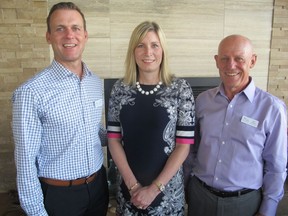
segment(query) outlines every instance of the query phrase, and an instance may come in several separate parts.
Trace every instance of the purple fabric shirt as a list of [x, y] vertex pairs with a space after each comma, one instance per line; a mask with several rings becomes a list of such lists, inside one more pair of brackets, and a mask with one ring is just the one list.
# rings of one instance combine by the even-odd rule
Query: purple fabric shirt
[[256, 87], [252, 79], [246, 89], [235, 95], [231, 102], [225, 95], [223, 85], [202, 93], [196, 98], [196, 113], [197, 121], [200, 125], [199, 134], [201, 138], [193, 170], [195, 175], [210, 186], [221, 190], [232, 191], [246, 188], [257, 189], [263, 187], [263, 200], [260, 208], [260, 212], [265, 215], [275, 215], [278, 203], [284, 195], [283, 185], [286, 177], [287, 149], [287, 112], [285, 104], [280, 100], [274, 96]]

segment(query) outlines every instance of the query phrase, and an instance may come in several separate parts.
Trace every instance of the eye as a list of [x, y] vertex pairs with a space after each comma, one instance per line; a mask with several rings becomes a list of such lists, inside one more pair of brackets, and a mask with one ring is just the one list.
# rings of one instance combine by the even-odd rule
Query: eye
[[61, 26], [60, 26], [56, 28], [56, 31], [59, 32], [63, 31], [65, 29]]
[[152, 47], [157, 48], [160, 46], [157, 44], [153, 44]]
[[241, 63], [245, 61], [243, 57], [236, 57], [235, 61]]
[[142, 44], [139, 44], [138, 43], [137, 48], [141, 48], [145, 45]]
[[228, 62], [229, 60], [229, 58], [227, 57], [223, 57], [219, 60], [221, 60], [221, 62]]
[[74, 31], [81, 31], [81, 28], [78, 26], [73, 26], [72, 29]]

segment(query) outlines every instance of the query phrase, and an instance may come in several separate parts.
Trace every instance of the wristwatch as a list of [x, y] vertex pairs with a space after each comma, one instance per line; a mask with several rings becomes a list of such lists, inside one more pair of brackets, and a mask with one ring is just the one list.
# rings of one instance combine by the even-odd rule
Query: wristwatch
[[159, 182], [158, 182], [156, 183], [155, 183], [158, 189], [162, 192], [165, 190], [165, 185]]

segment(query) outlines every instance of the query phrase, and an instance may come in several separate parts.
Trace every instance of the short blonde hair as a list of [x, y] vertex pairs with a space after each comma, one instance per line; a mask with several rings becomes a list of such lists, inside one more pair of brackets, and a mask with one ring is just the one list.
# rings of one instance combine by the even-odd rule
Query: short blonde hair
[[160, 42], [163, 52], [162, 57], [162, 61], [160, 67], [160, 74], [161, 80], [166, 86], [171, 84], [172, 76], [170, 72], [168, 61], [167, 51], [166, 38], [164, 33], [160, 26], [155, 22], [147, 21], [143, 21], [145, 22], [140, 23], [133, 31], [131, 35], [129, 44], [126, 56], [125, 65], [125, 69], [126, 69], [124, 77], [124, 83], [128, 85], [135, 85], [137, 80], [138, 73], [139, 73], [137, 64], [136, 63], [134, 52], [138, 44], [141, 42], [148, 32], [153, 31], [156, 33], [159, 38]]

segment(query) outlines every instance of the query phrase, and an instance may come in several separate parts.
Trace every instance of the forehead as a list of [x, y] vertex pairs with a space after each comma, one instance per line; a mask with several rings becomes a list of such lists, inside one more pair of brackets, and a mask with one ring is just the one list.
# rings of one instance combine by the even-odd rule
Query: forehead
[[235, 43], [223, 43], [219, 48], [218, 53], [219, 55], [230, 56], [247, 56], [251, 54], [252, 52], [251, 47], [244, 43], [237, 43], [233, 42]]
[[141, 41], [142, 42], [159, 42], [159, 38], [156, 32], [154, 31], [148, 31], [147, 33]]
[[65, 9], [58, 9], [52, 13], [50, 20], [50, 24], [53, 25], [79, 25], [83, 26], [84, 22], [82, 17], [80, 13], [79, 12], [75, 10]]
[[246, 38], [239, 36], [230, 36], [232, 37], [228, 37], [220, 42], [218, 49], [218, 55], [239, 55], [243, 56], [250, 55], [253, 53], [253, 50], [251, 42]]

